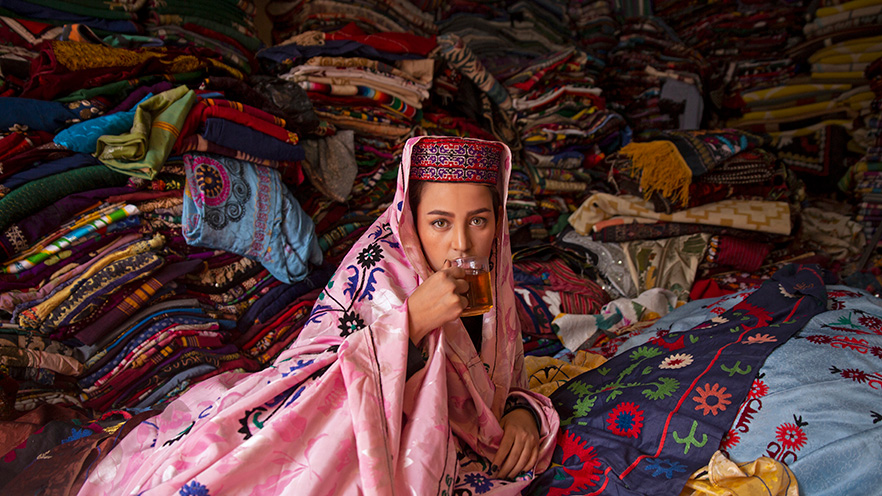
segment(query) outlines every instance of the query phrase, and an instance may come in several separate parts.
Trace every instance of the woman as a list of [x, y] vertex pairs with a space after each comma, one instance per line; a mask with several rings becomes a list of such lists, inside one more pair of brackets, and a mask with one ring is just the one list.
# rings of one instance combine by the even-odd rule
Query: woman
[[[255, 374], [226, 374], [199, 384], [168, 406], [162, 414], [136, 428], [93, 471], [80, 494], [448, 494], [518, 494], [550, 461], [559, 420], [548, 399], [524, 390], [523, 354], [515, 307], [505, 204], [511, 159], [508, 148], [500, 143], [454, 138], [417, 137], [405, 144], [394, 201], [353, 247], [318, 300], [298, 340], [267, 369]], [[462, 254], [491, 256], [495, 307], [478, 319], [471, 335], [459, 317], [465, 307], [463, 272], [448, 261]], [[418, 190], [411, 196], [411, 178]]]

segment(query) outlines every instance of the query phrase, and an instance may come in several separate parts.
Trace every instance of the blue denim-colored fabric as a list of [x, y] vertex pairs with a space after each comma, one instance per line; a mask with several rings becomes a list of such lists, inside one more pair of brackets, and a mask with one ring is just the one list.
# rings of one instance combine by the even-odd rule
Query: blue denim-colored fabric
[[321, 265], [323, 256], [318, 244], [313, 221], [302, 209], [287, 187], [282, 184], [280, 174], [276, 170], [235, 159], [207, 153], [190, 152], [183, 155], [187, 182], [182, 219], [184, 236], [188, 244], [225, 250], [245, 256], [259, 262], [277, 279], [289, 284], [302, 280], [310, 271], [310, 264]]

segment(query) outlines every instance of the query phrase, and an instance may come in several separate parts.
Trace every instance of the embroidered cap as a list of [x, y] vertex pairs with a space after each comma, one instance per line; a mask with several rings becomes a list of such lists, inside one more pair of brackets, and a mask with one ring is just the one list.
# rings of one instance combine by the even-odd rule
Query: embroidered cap
[[466, 182], [496, 185], [499, 168], [503, 159], [505, 149], [503, 143], [453, 137], [431, 137], [422, 139], [413, 146], [411, 156], [410, 179], [449, 182]]

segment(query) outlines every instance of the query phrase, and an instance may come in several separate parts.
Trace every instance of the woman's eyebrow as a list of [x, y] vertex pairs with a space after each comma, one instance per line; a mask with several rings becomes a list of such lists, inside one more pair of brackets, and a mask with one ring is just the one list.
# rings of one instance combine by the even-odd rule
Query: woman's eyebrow
[[469, 212], [467, 217], [470, 217], [478, 214], [483, 213], [491, 212], [492, 211], [488, 208], [481, 208]]
[[[432, 210], [425, 215], [436, 215], [452, 217], [455, 215], [450, 212], [439, 210]], [[470, 217], [478, 214], [492, 211], [488, 208], [480, 208], [467, 213], [467, 216]]]

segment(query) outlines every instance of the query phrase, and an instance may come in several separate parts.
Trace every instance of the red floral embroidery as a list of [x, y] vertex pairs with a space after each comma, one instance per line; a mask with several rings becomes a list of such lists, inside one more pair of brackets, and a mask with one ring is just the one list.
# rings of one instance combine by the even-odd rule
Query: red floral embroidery
[[776, 428], [776, 437], [778, 441], [785, 450], [791, 450], [795, 451], [801, 449], [807, 441], [807, 436], [801, 427], [793, 423], [784, 423]]
[[736, 446], [740, 441], [740, 436], [737, 431], [733, 429], [729, 429], [726, 433], [721, 440], [720, 447], [721, 450], [726, 451], [730, 450]]
[[754, 380], [751, 386], [750, 390], [748, 394], [747, 399], [757, 399], [763, 397], [767, 395], [769, 391], [769, 387], [763, 381], [759, 380]]
[[768, 325], [772, 320], [772, 316], [766, 309], [747, 303], [742, 302], [734, 306], [732, 310], [745, 310], [747, 314], [756, 318], [758, 322], [754, 325], [744, 325], [744, 330], [749, 330]]
[[615, 434], [624, 437], [630, 437], [637, 438], [642, 430], [644, 418], [643, 413], [636, 404], [629, 402], [624, 402], [617, 405], [608, 416], [607, 421], [609, 430]]
[[576, 491], [583, 491], [596, 486], [600, 479], [601, 473], [601, 461], [597, 459], [596, 447], [588, 446], [588, 441], [583, 441], [577, 434], [567, 430], [559, 432], [557, 440], [558, 447], [554, 452], [549, 470], [555, 472], [552, 484], [547, 493], [549, 495], [567, 495], [572, 494]]
[[872, 329], [877, 331], [882, 330], [882, 321], [879, 317], [873, 316], [862, 316], [858, 318], [858, 323], [864, 326]]

